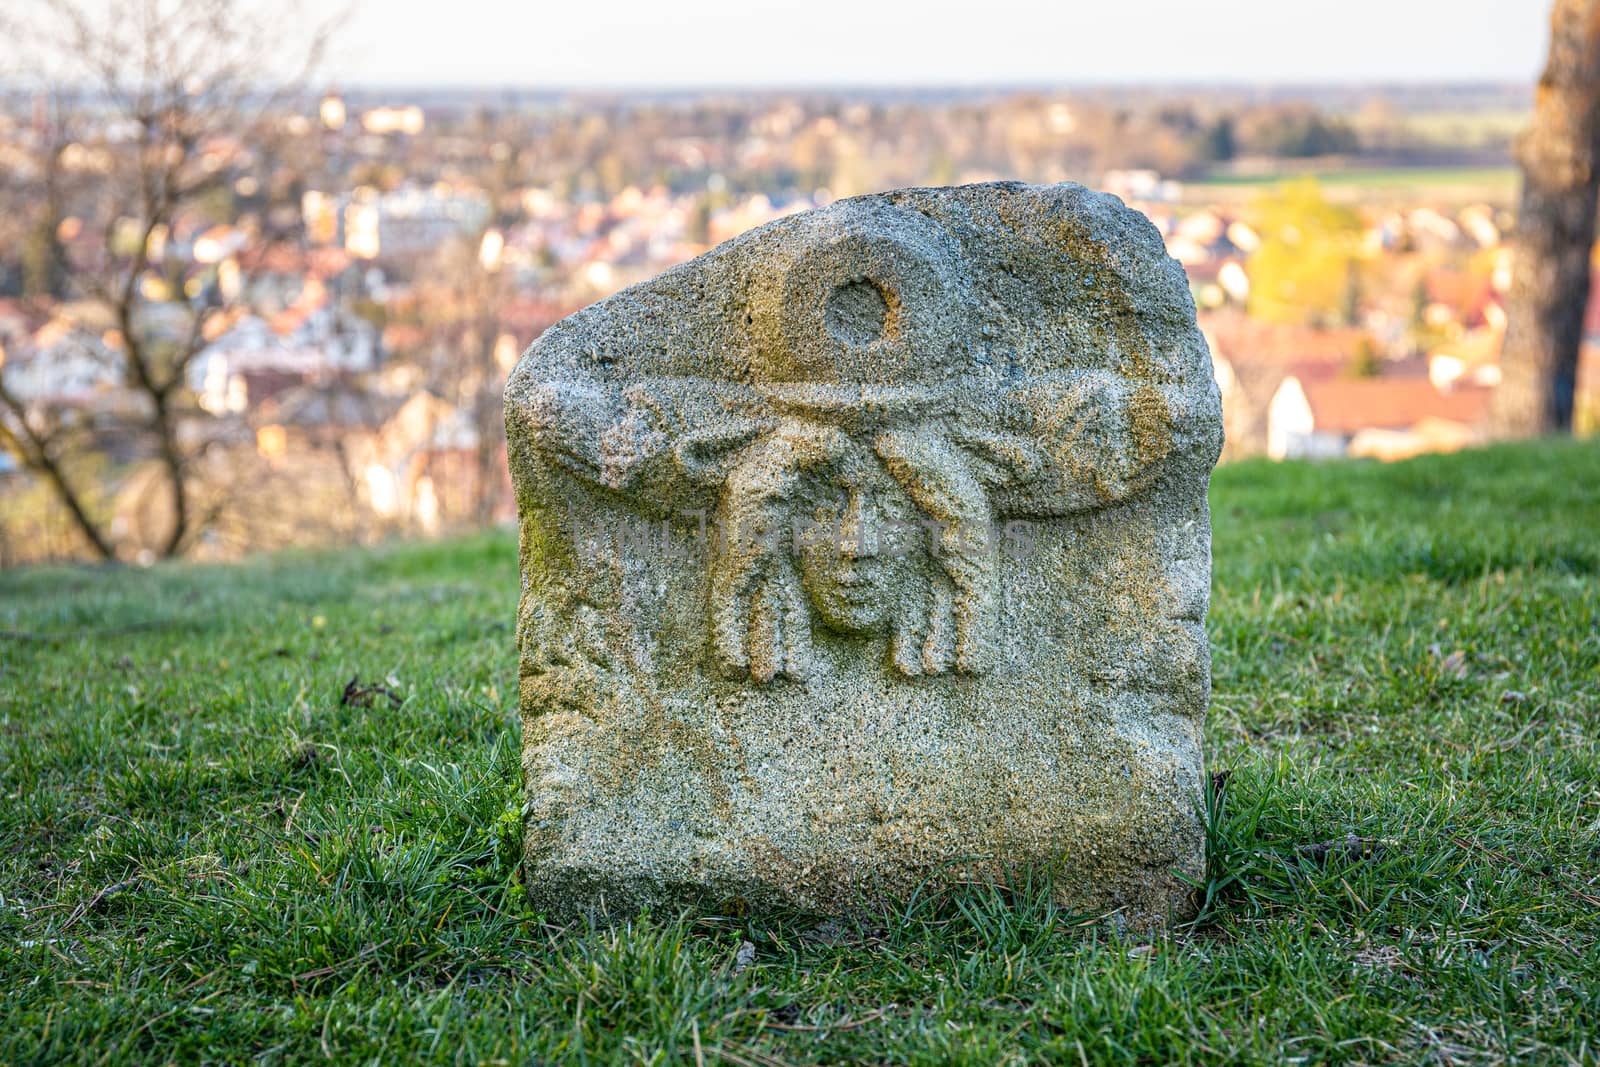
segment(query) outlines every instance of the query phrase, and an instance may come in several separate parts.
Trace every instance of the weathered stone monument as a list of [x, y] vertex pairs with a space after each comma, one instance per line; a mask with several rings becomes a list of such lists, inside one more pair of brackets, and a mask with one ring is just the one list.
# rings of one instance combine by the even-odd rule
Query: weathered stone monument
[[1188, 908], [1187, 876], [1201, 873], [1201, 724], [1208, 697], [1209, 474], [1221, 447], [1219, 398], [1184, 276], [1147, 219], [1083, 187], [1005, 184], [902, 191], [852, 199], [766, 225], [555, 324], [524, 355], [506, 390], [507, 431], [521, 514], [520, 696], [524, 722], [525, 876], [532, 899], [560, 914], [686, 902], [835, 912], [946, 880], [1048, 875], [1061, 903], [1149, 928]]

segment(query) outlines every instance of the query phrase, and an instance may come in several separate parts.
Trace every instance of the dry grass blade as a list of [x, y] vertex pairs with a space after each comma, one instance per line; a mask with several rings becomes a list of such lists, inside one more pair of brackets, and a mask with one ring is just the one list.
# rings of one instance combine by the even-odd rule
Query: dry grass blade
[[796, 1024], [768, 1023], [767, 1029], [792, 1032], [833, 1032], [851, 1030], [884, 1019], [887, 1010], [880, 1007], [855, 1020], [848, 1020], [833, 1024], [811, 1025]]

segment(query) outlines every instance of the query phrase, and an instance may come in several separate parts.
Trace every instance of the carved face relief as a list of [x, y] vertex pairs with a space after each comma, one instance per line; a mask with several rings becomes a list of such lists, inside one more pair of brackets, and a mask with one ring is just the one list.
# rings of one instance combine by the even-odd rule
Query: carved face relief
[[852, 636], [883, 635], [891, 630], [898, 605], [907, 596], [915, 567], [913, 553], [921, 555], [914, 538], [918, 516], [914, 505], [887, 475], [876, 478], [855, 477], [838, 487], [839, 499], [816, 506], [807, 535], [801, 538], [799, 557], [801, 584], [822, 622], [839, 633]]
[[[925, 213], [866, 201], [838, 212], [807, 215], [732, 292], [745, 302], [733, 315], [692, 302], [637, 305], [639, 325], [595, 315], [608, 326], [575, 325], [584, 345], [556, 330], [541, 346], [549, 365], [516, 390], [517, 435], [543, 471], [574, 476], [612, 496], [604, 506], [705, 515], [714, 508], [719, 529], [705, 585], [710, 670], [761, 685], [844, 669], [836, 655], [818, 655], [811, 638], [819, 628], [849, 639], [887, 641], [889, 670], [903, 677], [982, 674], [992, 669], [1000, 568], [995, 532], [1005, 520], [1036, 521], [1117, 504], [1149, 491], [1187, 439], [1174, 428], [1210, 394], [1204, 367], [1192, 384], [1164, 380], [1137, 360], [1126, 369], [1070, 364], [1059, 353], [1076, 350], [1074, 338], [1057, 338], [1052, 361], [1020, 370], [1015, 339], [1001, 343], [1002, 324], [971, 292], [972, 279], [954, 234]], [[717, 341], [667, 359], [667, 307], [709, 314], [694, 337]], [[630, 343], [659, 334], [660, 345], [631, 352]], [[1115, 340], [1138, 355], [1143, 334]], [[1073, 272], [1053, 268], [1046, 280], [1058, 285]], [[1054, 322], [1041, 311], [1028, 322]]]

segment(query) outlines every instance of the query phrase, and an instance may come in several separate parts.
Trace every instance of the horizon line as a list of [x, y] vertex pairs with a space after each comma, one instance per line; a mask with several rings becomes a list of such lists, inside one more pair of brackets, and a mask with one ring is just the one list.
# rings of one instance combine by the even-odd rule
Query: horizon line
[[[438, 92], [517, 92], [551, 94], [629, 94], [804, 93], [827, 94], [858, 92], [943, 92], [947, 93], [1131, 91], [1154, 92], [1202, 89], [1219, 92], [1407, 90], [1461, 90], [1534, 93], [1536, 83], [1514, 78], [1393, 77], [1337, 79], [1243, 79], [1219, 77], [1167, 78], [1158, 80], [1118, 79], [1081, 80], [1045, 79], [947, 81], [729, 82], [579, 82], [557, 83], [449, 79], [409, 81], [381, 78], [364, 78], [346, 81], [331, 76], [309, 80], [304, 87], [307, 92], [425, 91]], [[39, 87], [0, 77], [0, 92], [36, 91]]]

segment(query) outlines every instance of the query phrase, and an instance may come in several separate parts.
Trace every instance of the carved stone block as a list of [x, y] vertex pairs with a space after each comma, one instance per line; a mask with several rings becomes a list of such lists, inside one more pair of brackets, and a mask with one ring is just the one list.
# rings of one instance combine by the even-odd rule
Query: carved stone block
[[1189, 907], [1184, 876], [1201, 874], [1201, 724], [1208, 697], [1209, 473], [1221, 448], [1220, 402], [1184, 276], [1145, 217], [1082, 187], [1005, 183], [861, 196], [769, 224], [557, 323], [525, 353], [506, 389], [507, 434], [521, 517], [520, 697], [524, 723], [525, 876], [532, 899], [558, 913], [690, 903], [836, 912], [943, 880], [1048, 876], [1061, 903], [1151, 928]]

